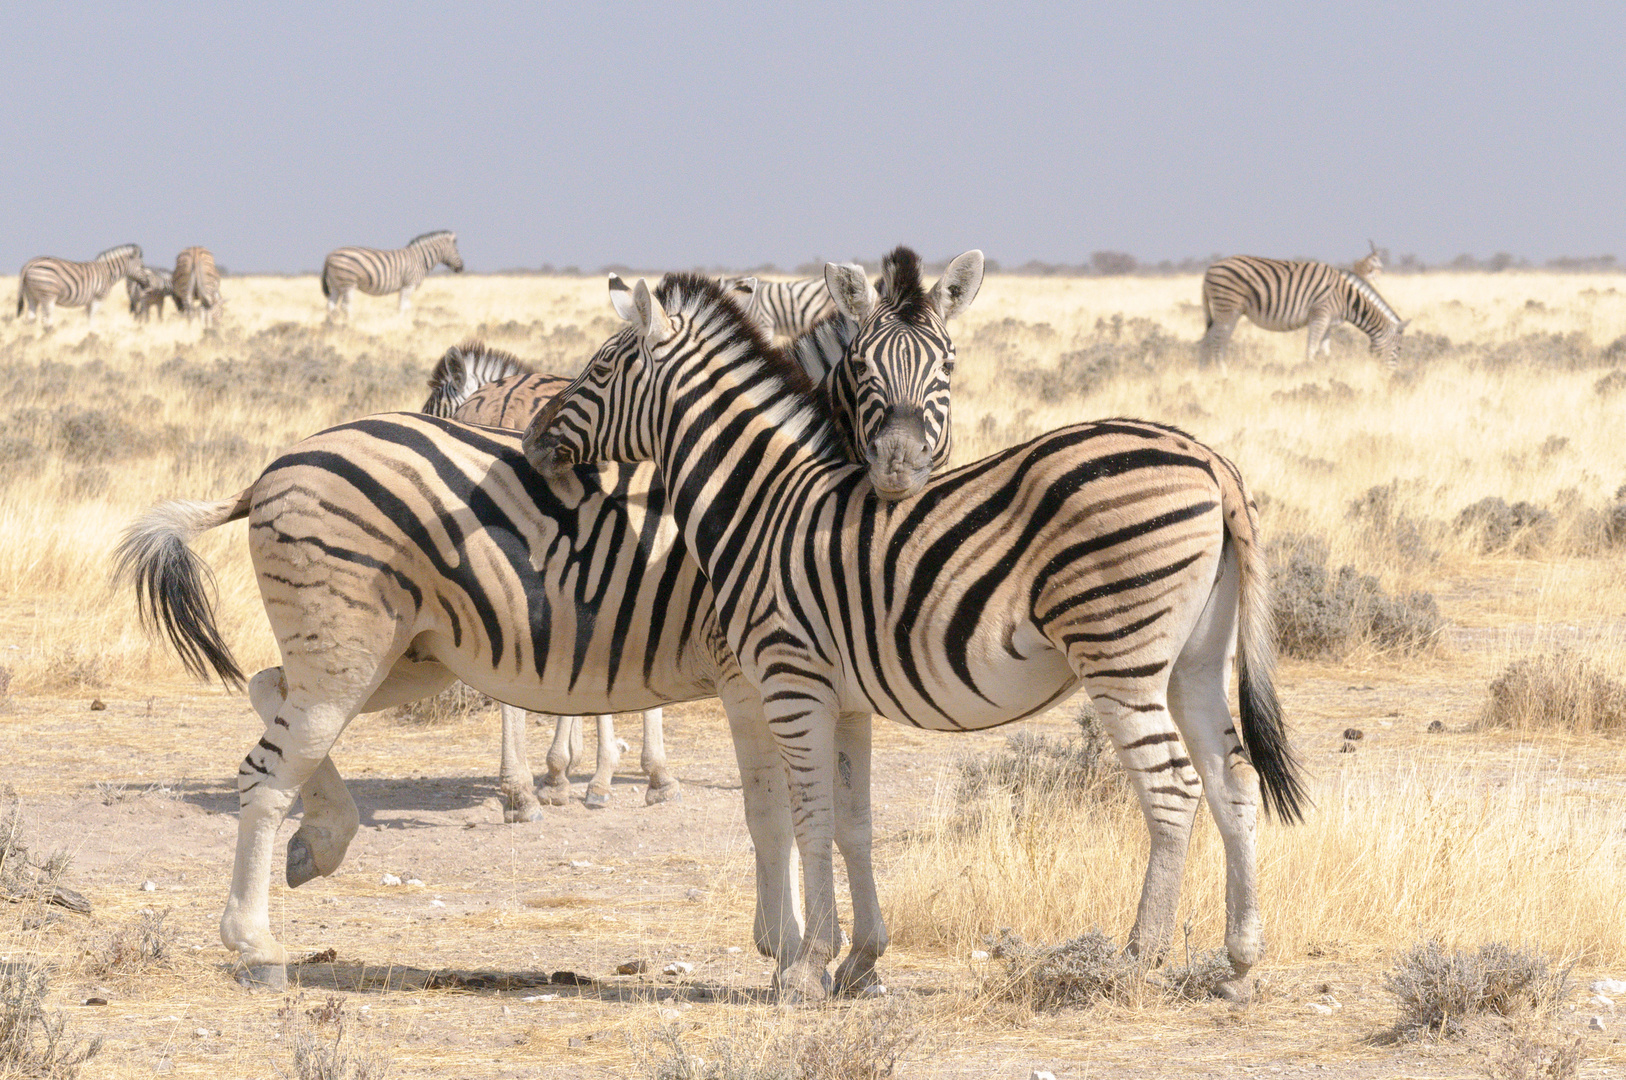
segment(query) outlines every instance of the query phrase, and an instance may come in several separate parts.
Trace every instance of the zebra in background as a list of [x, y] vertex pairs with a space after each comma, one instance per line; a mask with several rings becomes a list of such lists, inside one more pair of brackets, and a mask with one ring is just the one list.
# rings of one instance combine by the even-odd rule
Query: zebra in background
[[758, 317], [771, 338], [799, 338], [817, 324], [835, 314], [836, 310], [823, 278], [813, 278], [782, 282], [770, 282], [752, 278], [723, 278], [721, 283], [725, 289], [737, 286], [746, 281], [754, 281]]
[[[1232, 463], [1173, 428], [1128, 419], [1073, 425], [930, 479], [918, 496], [887, 508], [847, 460], [834, 417], [801, 370], [773, 352], [709, 278], [676, 275], [652, 294], [642, 282], [618, 307], [640, 340], [631, 361], [603, 352], [526, 430], [525, 455], [545, 476], [571, 475], [580, 463], [654, 461], [685, 543], [705, 570], [729, 647], [763, 702], [766, 722], [787, 766], [807, 903], [802, 951], [779, 980], [790, 994], [823, 998], [841, 938], [834, 893], [832, 838], [841, 848], [853, 894], [852, 948], [835, 977], [848, 990], [870, 986], [886, 940], [871, 864], [869, 713], [940, 731], [982, 730], [1031, 716], [1085, 688], [1136, 789], [1150, 834], [1150, 857], [1130, 947], [1143, 955], [1158, 955], [1170, 942], [1191, 828], [1205, 794], [1226, 851], [1228, 997], [1246, 998], [1248, 973], [1264, 954], [1254, 845], [1260, 800], [1286, 820], [1298, 819], [1305, 796], [1272, 684], [1274, 649], [1265, 561], [1254, 504]], [[1241, 717], [1234, 723], [1226, 700], [1233, 651], [1239, 649]]]
[[23, 317], [26, 306], [28, 320], [33, 321], [37, 311], [43, 326], [52, 326], [54, 306], [87, 307], [87, 322], [93, 326], [96, 310], [107, 293], [120, 278], [130, 279], [138, 276], [143, 267], [141, 247], [135, 244], [124, 244], [104, 251], [88, 262], [77, 262], [51, 257], [39, 257], [29, 260], [20, 270], [17, 315]]
[[[518, 432], [472, 427], [418, 413], [367, 417], [312, 436], [284, 453], [238, 496], [215, 503], [177, 500], [155, 506], [130, 526], [116, 553], [116, 579], [133, 585], [144, 623], [165, 633], [189, 672], [241, 684], [242, 674], [218, 630], [204, 584], [205, 567], [187, 545], [205, 530], [248, 517], [251, 555], [283, 663], [248, 680], [249, 699], [264, 723], [264, 735], [238, 768], [241, 811], [231, 892], [221, 923], [221, 940], [238, 954], [250, 984], [284, 985], [287, 951], [272, 934], [267, 903], [276, 828], [298, 797], [306, 811], [288, 847], [286, 879], [294, 887], [337, 870], [359, 826], [359, 814], [328, 754], [351, 717], [434, 695], [458, 677], [492, 697], [556, 715], [635, 711], [677, 701], [719, 696], [729, 717], [756, 861], [758, 899], [752, 934], [758, 948], [787, 966], [802, 951], [786, 772], [763, 717], [761, 697], [743, 677], [718, 623], [710, 587], [679, 537], [653, 466], [582, 468], [560, 481], [548, 480], [527, 463]], [[611, 337], [595, 356], [637, 357], [641, 342], [629, 326]], [[925, 339], [916, 354], [922, 367], [939, 370], [947, 358]], [[862, 461], [863, 450], [848, 446], [842, 454]]]
[[131, 315], [139, 322], [146, 323], [154, 309], [162, 323], [165, 299], [173, 299], [171, 272], [158, 267], [143, 266], [140, 270], [125, 279]]
[[405, 248], [385, 250], [356, 247], [344, 247], [327, 254], [320, 282], [330, 318], [341, 305], [347, 318], [351, 313], [351, 300], [355, 289], [376, 297], [399, 290], [399, 312], [406, 312], [411, 294], [435, 266], [443, 263], [455, 273], [461, 273], [465, 267], [457, 248], [455, 232], [440, 230], [417, 236]]
[[1379, 272], [1383, 270], [1383, 262], [1374, 241], [1369, 238], [1369, 254], [1361, 258], [1354, 263], [1352, 269], [1357, 276], [1369, 282]]
[[1381, 357], [1392, 372], [1397, 366], [1401, 337], [1410, 320], [1402, 320], [1369, 282], [1349, 271], [1316, 261], [1288, 261], [1249, 256], [1231, 256], [1208, 267], [1201, 288], [1207, 327], [1198, 352], [1203, 366], [1217, 360], [1224, 370], [1224, 353], [1237, 323], [1243, 314], [1263, 329], [1286, 332], [1308, 326], [1305, 360], [1311, 360], [1319, 349], [1330, 354], [1329, 330], [1345, 320], [1369, 335], [1372, 353]]
[[[521, 431], [570, 379], [539, 373], [513, 355], [472, 340], [448, 349], [429, 377], [430, 395], [420, 411], [466, 423]], [[569, 771], [583, 759], [583, 719], [580, 715], [556, 716], [554, 737], [546, 757], [547, 773], [538, 785], [528, 763], [526, 713], [517, 707], [501, 703], [502, 747], [499, 782], [505, 804], [505, 822], [539, 820], [542, 804], [567, 805], [570, 793]], [[665, 759], [662, 710], [658, 707], [642, 711], [643, 737], [640, 766], [649, 780], [645, 796], [646, 805], [681, 800], [681, 786]], [[611, 782], [622, 752], [609, 713], [597, 716], [597, 761], [583, 801], [589, 808], [604, 808], [611, 802]]]
[[223, 306], [220, 290], [220, 275], [212, 253], [204, 247], [194, 246], [184, 250], [177, 256], [174, 274], [174, 293], [177, 306], [186, 316], [189, 323], [200, 310], [204, 329], [209, 330], [214, 324], [218, 309]]

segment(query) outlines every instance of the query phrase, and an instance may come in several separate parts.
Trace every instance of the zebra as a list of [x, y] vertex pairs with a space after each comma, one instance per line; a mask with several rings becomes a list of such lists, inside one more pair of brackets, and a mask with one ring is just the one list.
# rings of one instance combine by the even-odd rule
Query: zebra
[[797, 339], [836, 311], [824, 279], [820, 277], [781, 282], [769, 282], [746, 278], [723, 278], [720, 283], [726, 288], [733, 287], [744, 281], [756, 280], [757, 304], [761, 319], [771, 338]]
[[166, 299], [173, 298], [172, 273], [159, 267], [143, 266], [140, 270], [125, 279], [131, 315], [139, 322], [146, 323], [155, 309], [161, 323]]
[[1352, 267], [1353, 273], [1364, 280], [1369, 281], [1384, 268], [1380, 254], [1373, 241], [1369, 239], [1370, 253], [1357, 260]]
[[[1226, 850], [1228, 977], [1221, 992], [1242, 1000], [1264, 948], [1256, 885], [1255, 833], [1259, 802], [1287, 821], [1300, 819], [1306, 797], [1272, 683], [1273, 633], [1256, 509], [1235, 466], [1176, 428], [1131, 419], [1075, 424], [932, 478], [918, 495], [889, 505], [877, 497], [841, 448], [837, 418], [800, 369], [772, 352], [710, 279], [684, 274], [613, 298], [639, 339], [637, 354], [601, 354], [526, 430], [524, 453], [543, 475], [568, 477], [584, 463], [655, 462], [685, 543], [710, 581], [726, 642], [763, 702], [765, 718], [787, 766], [806, 902], [801, 954], [779, 973], [791, 996], [824, 997], [841, 937], [834, 897], [832, 837], [843, 853], [853, 896], [853, 945], [834, 978], [842, 989], [867, 988], [887, 942], [871, 867], [870, 715], [947, 732], [984, 729], [1038, 713], [1085, 687], [1135, 786], [1150, 833], [1150, 859], [1129, 947], [1150, 958], [1168, 946], [1187, 846], [1200, 798], [1205, 793]], [[1234, 649], [1240, 674], [1240, 733], [1226, 701]]]
[[19, 274], [17, 316], [23, 316], [26, 306], [28, 319], [32, 322], [37, 312], [43, 325], [52, 326], [54, 305], [87, 308], [87, 322], [93, 327], [96, 310], [107, 293], [120, 278], [137, 278], [143, 268], [141, 247], [135, 244], [123, 244], [104, 251], [88, 262], [77, 262], [51, 257], [37, 257], [26, 262]]
[[1308, 326], [1306, 361], [1313, 359], [1318, 349], [1330, 353], [1329, 330], [1345, 320], [1368, 334], [1373, 354], [1381, 357], [1391, 372], [1397, 367], [1401, 336], [1410, 320], [1402, 320], [1369, 282], [1349, 271], [1315, 261], [1288, 261], [1249, 256], [1231, 256], [1208, 267], [1201, 287], [1207, 327], [1199, 348], [1202, 365], [1218, 360], [1223, 371], [1225, 351], [1236, 324], [1243, 315], [1266, 330], [1286, 331]]
[[[115, 582], [133, 589], [146, 626], [166, 635], [189, 672], [240, 686], [244, 677], [217, 627], [205, 584], [206, 567], [187, 545], [206, 530], [247, 517], [252, 560], [283, 662], [248, 679], [248, 694], [266, 732], [239, 767], [240, 816], [231, 892], [221, 922], [221, 941], [237, 953], [250, 985], [284, 985], [287, 950], [273, 937], [268, 916], [269, 877], [277, 827], [297, 797], [306, 810], [287, 851], [286, 878], [295, 887], [336, 870], [360, 824], [356, 807], [328, 753], [353, 716], [430, 696], [458, 678], [498, 700], [559, 715], [635, 711], [677, 701], [719, 696], [730, 721], [756, 863], [758, 892], [752, 939], [784, 969], [802, 950], [786, 774], [764, 718], [762, 699], [743, 677], [719, 625], [709, 585], [682, 542], [652, 465], [584, 468], [550, 480], [526, 462], [519, 432], [470, 426], [420, 413], [367, 417], [312, 436], [280, 455], [244, 492], [219, 502], [179, 500], [158, 504], [132, 523], [115, 552]], [[962, 276], [931, 291], [955, 299], [938, 313], [944, 319], [962, 311], [978, 284]], [[853, 295], [867, 295], [859, 267], [835, 267], [826, 274]], [[626, 326], [595, 353], [637, 355], [638, 336]], [[935, 369], [954, 354], [925, 339], [914, 355]], [[841, 362], [872, 366], [861, 356]]]
[[[429, 380], [430, 393], [421, 411], [471, 424], [522, 430], [556, 392], [571, 380], [535, 372], [530, 365], [505, 352], [472, 339], [449, 349], [435, 365]], [[566, 805], [570, 797], [569, 769], [583, 758], [583, 721], [580, 715], [556, 717], [554, 738], [546, 756], [547, 774], [541, 782], [539, 799], [528, 761], [525, 712], [502, 703], [502, 752], [499, 776], [507, 823], [541, 819], [543, 804]], [[647, 805], [681, 800], [681, 786], [665, 759], [661, 708], [644, 709], [641, 768], [650, 781], [645, 796]], [[620, 761], [621, 748], [614, 732], [612, 715], [597, 717], [597, 761], [584, 800], [591, 809], [610, 805], [612, 776]]]
[[416, 236], [405, 248], [388, 250], [348, 247], [336, 249], [326, 256], [321, 277], [321, 285], [330, 319], [341, 305], [347, 318], [351, 313], [351, 299], [356, 288], [373, 297], [399, 290], [399, 312], [404, 312], [410, 307], [409, 298], [415, 289], [436, 265], [444, 263], [455, 273], [463, 272], [464, 263], [457, 249], [456, 234], [448, 230], [440, 230]]
[[213, 327], [217, 311], [223, 304], [220, 292], [220, 275], [212, 253], [203, 247], [192, 246], [179, 253], [176, 260], [174, 275], [174, 292], [176, 304], [190, 322], [200, 308], [204, 330]]

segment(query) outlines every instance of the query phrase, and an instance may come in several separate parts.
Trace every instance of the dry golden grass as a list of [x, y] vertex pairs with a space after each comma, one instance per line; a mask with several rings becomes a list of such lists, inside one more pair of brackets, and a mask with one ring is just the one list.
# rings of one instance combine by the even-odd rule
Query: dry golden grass
[[[1312, 773], [1316, 808], [1304, 826], [1262, 830], [1260, 880], [1271, 953], [1260, 1002], [1244, 1015], [1215, 1006], [1101, 1006], [1088, 1020], [1031, 1018], [982, 994], [971, 951], [1004, 926], [1034, 941], [1058, 941], [1098, 925], [1121, 939], [1134, 910], [1146, 840], [1136, 809], [1028, 811], [1019, 822], [995, 799], [969, 808], [907, 795], [899, 777], [945, 766], [958, 754], [996, 746], [1001, 735], [941, 739], [881, 726], [881, 887], [895, 942], [882, 966], [894, 987], [920, 991], [922, 1054], [899, 1075], [983, 1074], [1090, 1059], [1099, 1075], [1138, 1075], [1149, 1051], [1198, 1075], [1216, 1061], [1317, 1061], [1332, 1077], [1407, 1073], [1374, 1038], [1393, 1020], [1378, 984], [1387, 959], [1425, 936], [1468, 948], [1490, 939], [1536, 947], [1582, 971], [1626, 976], [1626, 769], [1617, 735], [1471, 730], [1492, 679], [1512, 661], [1580, 648], [1610, 677], [1625, 675], [1626, 552], [1603, 527], [1626, 473], [1616, 442], [1626, 362], [1626, 278], [1507, 272], [1381, 277], [1377, 286], [1412, 325], [1399, 377], [1387, 376], [1346, 328], [1330, 360], [1303, 363], [1303, 336], [1239, 328], [1225, 373], [1197, 369], [1198, 279], [991, 279], [956, 333], [956, 454], [962, 462], [1067, 421], [1126, 414], [1176, 423], [1235, 459], [1263, 504], [1266, 531], [1323, 537], [1334, 566], [1349, 563], [1394, 591], [1430, 590], [1452, 628], [1438, 648], [1407, 659], [1360, 647], [1335, 660], [1286, 664], [1279, 683]], [[107, 591], [108, 555], [124, 523], [161, 498], [228, 498], [295, 440], [364, 412], [418, 407], [430, 366], [448, 346], [476, 333], [548, 369], [570, 372], [613, 327], [601, 279], [433, 277], [403, 318], [392, 301], [358, 297], [354, 323], [326, 328], [315, 278], [229, 278], [223, 330], [212, 338], [176, 319], [142, 329], [111, 304], [95, 336], [69, 311], [50, 335], [19, 321], [0, 322], [0, 645], [0, 761], [31, 761], [33, 781], [64, 805], [94, 796], [94, 780], [225, 776], [257, 728], [246, 706], [192, 686], [168, 651], [139, 632], [130, 598]], [[643, 1075], [637, 1041], [677, 1018], [690, 1048], [727, 1036], [745, 1052], [781, 1044], [813, 1020], [654, 985], [639, 999], [584, 1002], [567, 1018], [482, 993], [393, 989], [403, 978], [361, 972], [349, 1013], [392, 1053], [393, 1074], [509, 1075], [522, 1068]], [[601, 852], [608, 882], [685, 877], [706, 899], [675, 906], [666, 894], [556, 889], [514, 849], [502, 880], [461, 886], [492, 901], [428, 932], [395, 911], [348, 920], [339, 947], [394, 958], [403, 934], [445, 967], [524, 966], [537, 942], [614, 940], [613, 950], [654, 951], [670, 942], [749, 945], [750, 864], [734, 811], [728, 840], [652, 860], [634, 850]], [[225, 856], [200, 863], [177, 901], [182, 947], [172, 969], [125, 976], [110, 1011], [74, 1011], [72, 1030], [109, 1036], [93, 1075], [149, 1075], [156, 1060], [185, 1072], [269, 1075], [292, 1068], [265, 1000], [227, 993], [212, 930], [228, 869]], [[343, 742], [347, 776], [476, 779], [491, 774], [496, 740], [489, 715], [433, 725], [359, 722]], [[27, 924], [20, 905], [0, 905], [0, 955], [40, 958], [57, 967], [56, 1007], [94, 988], [88, 956], [147, 899], [80, 879], [99, 906], [96, 926]], [[206, 536], [197, 547], [217, 573], [222, 629], [248, 670], [275, 662], [239, 525]], [[1194, 842], [1183, 910], [1196, 949], [1217, 944], [1223, 915], [1218, 844], [1205, 814]], [[1463, 509], [1489, 496], [1538, 504], [1552, 516], [1545, 530], [1493, 551], [1455, 521]], [[273, 892], [274, 918], [313, 935], [319, 896], [376, 904], [377, 862], [296, 893]], [[700, 770], [718, 785], [713, 806], [735, 806], [731, 760], [716, 711], [694, 707], [708, 734], [672, 749], [686, 783]], [[1339, 986], [1348, 1006], [1324, 1027], [1306, 1028], [1304, 1011], [1323, 985]], [[166, 694], [158, 714], [210, 717], [224, 732], [144, 721], [139, 703]], [[1351, 723], [1370, 732], [1355, 754], [1339, 754], [1337, 733]], [[1626, 1052], [1605, 1037], [1585, 1053], [1619, 1069]], [[1471, 1075], [1473, 1062], [1440, 1049], [1437, 1073]], [[753, 965], [730, 986], [760, 990], [767, 969]], [[115, 703], [106, 715], [82, 712], [93, 692]]]

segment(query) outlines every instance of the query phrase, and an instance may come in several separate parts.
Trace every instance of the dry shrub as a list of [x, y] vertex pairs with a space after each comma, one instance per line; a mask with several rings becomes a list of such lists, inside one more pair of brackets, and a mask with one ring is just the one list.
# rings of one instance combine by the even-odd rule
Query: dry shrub
[[454, 682], [450, 687], [436, 695], [400, 706], [395, 711], [396, 719], [406, 723], [426, 727], [463, 722], [496, 706], [495, 700], [459, 682]]
[[291, 1070], [278, 1067], [278, 1074], [296, 1080], [382, 1080], [388, 1073], [390, 1062], [388, 1054], [370, 1041], [357, 1039], [341, 998], [330, 996], [320, 1003], [305, 1008], [301, 997], [286, 998], [277, 1014], [288, 1042], [292, 1059]]
[[85, 966], [85, 972], [96, 979], [118, 975], [134, 975], [171, 966], [174, 959], [175, 931], [164, 924], [171, 910], [159, 912], [143, 909], [134, 917], [113, 928], [97, 950], [88, 956]]
[[31, 856], [29, 847], [22, 837], [22, 820], [21, 801], [14, 789], [8, 786], [0, 791], [0, 844], [0, 897], [48, 897], [67, 868], [70, 856], [64, 851], [55, 852], [43, 861], [35, 861]]
[[1346, 565], [1329, 572], [1327, 543], [1316, 537], [1288, 536], [1271, 545], [1273, 606], [1280, 648], [1288, 655], [1303, 659], [1338, 658], [1359, 643], [1387, 652], [1416, 653], [1427, 649], [1436, 641], [1445, 624], [1432, 593], [1415, 591], [1402, 596], [1388, 596], [1377, 579]]
[[1029, 945], [1008, 929], [988, 942], [990, 956], [1001, 964], [985, 988], [997, 997], [1021, 1003], [1038, 1012], [1073, 1007], [1087, 1007], [1101, 1001], [1127, 1005], [1139, 1002], [1147, 989], [1147, 964], [1124, 953], [1109, 936], [1097, 929], [1056, 945]]
[[[1091, 393], [1107, 381], [1129, 371], [1146, 374], [1165, 370], [1175, 365], [1190, 366], [1196, 363], [1196, 344], [1176, 337], [1159, 323], [1145, 318], [1126, 318], [1117, 313], [1110, 319], [1098, 319], [1091, 335], [1076, 343], [1078, 347], [1062, 354], [1054, 367], [1017, 368], [1010, 372], [1015, 385], [1044, 401], [1052, 402]], [[982, 328], [973, 339], [976, 344], [985, 344], [983, 337], [996, 327], [994, 323]], [[1054, 331], [1046, 324], [1039, 324], [1054, 337]]]
[[1395, 1029], [1400, 1036], [1415, 1037], [1428, 1032], [1444, 1036], [1462, 1033], [1465, 1021], [1476, 1016], [1494, 1014], [1504, 1017], [1539, 1008], [1552, 1011], [1567, 991], [1567, 970], [1556, 975], [1551, 972], [1549, 960], [1537, 951], [1516, 949], [1500, 942], [1485, 943], [1477, 949], [1448, 952], [1434, 939], [1418, 944], [1397, 959], [1395, 968], [1384, 975], [1385, 989], [1396, 998], [1402, 1012]]
[[1560, 729], [1578, 734], [1626, 731], [1626, 682], [1609, 675], [1595, 659], [1567, 647], [1553, 653], [1513, 661], [1491, 682], [1487, 701], [1474, 725], [1481, 729], [1509, 729], [1520, 731]]
[[632, 1046], [644, 1076], [652, 1080], [882, 1080], [893, 1075], [897, 1065], [924, 1035], [908, 1003], [894, 998], [871, 1005], [827, 1009], [803, 1023], [802, 1017], [793, 1017], [793, 1025], [753, 1044], [734, 1037], [714, 1039], [701, 1054], [685, 1044], [678, 1024], [664, 1024]]
[[1552, 513], [1538, 505], [1524, 500], [1510, 505], [1500, 497], [1492, 496], [1481, 499], [1459, 512], [1454, 523], [1455, 530], [1470, 537], [1481, 554], [1490, 554], [1511, 550], [1518, 554], [1528, 556], [1540, 553], [1554, 533], [1554, 519]]
[[66, 1034], [66, 1019], [60, 1010], [48, 1011], [44, 1004], [48, 991], [48, 979], [44, 968], [23, 961], [0, 965], [0, 1077], [27, 1077], [42, 1080], [71, 1080], [78, 1075], [82, 1065], [96, 1055], [102, 1047], [102, 1038], [69, 1038]]
[[1516, 1033], [1498, 1053], [1488, 1059], [1484, 1066], [1484, 1075], [1491, 1080], [1570, 1080], [1578, 1075], [1585, 1045], [1585, 1038], [1558, 1036], [1550, 1032], [1526, 1032]]
[[1111, 741], [1088, 704], [1077, 715], [1078, 733], [1054, 738], [1026, 730], [1008, 738], [1003, 748], [986, 755], [966, 755], [957, 762], [956, 802], [965, 807], [997, 794], [1008, 795], [1014, 812], [1019, 818], [1027, 805], [1047, 806], [1058, 800], [1075, 807], [1134, 798]]
[[1428, 541], [1429, 526], [1399, 509], [1403, 484], [1397, 479], [1387, 484], [1374, 486], [1349, 504], [1346, 516], [1365, 525], [1372, 546], [1386, 555], [1392, 553], [1408, 564], [1428, 564], [1437, 561], [1439, 553]]

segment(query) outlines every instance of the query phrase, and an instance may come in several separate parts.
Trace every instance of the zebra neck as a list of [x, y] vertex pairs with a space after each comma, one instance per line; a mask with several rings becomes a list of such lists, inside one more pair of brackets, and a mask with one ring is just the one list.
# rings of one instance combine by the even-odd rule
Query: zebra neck
[[1353, 277], [1349, 272], [1342, 271], [1342, 315], [1345, 320], [1363, 331], [1370, 337], [1374, 337], [1380, 332], [1398, 325], [1400, 320], [1370, 285]]

